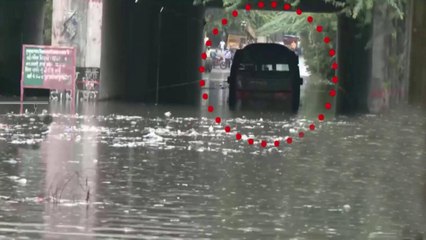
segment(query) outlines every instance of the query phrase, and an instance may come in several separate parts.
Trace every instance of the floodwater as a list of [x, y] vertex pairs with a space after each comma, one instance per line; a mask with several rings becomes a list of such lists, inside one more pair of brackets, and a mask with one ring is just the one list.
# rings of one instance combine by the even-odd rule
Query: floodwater
[[[337, 239], [341, 240], [360, 239], [416, 239], [414, 235], [423, 233], [426, 225], [426, 116], [420, 109], [404, 106], [383, 114], [332, 118], [318, 125], [314, 132], [307, 127], [316, 119], [303, 114], [293, 116], [275, 112], [247, 112], [233, 113], [226, 109], [226, 88], [206, 87], [225, 123], [219, 125], [214, 122], [214, 115], [203, 108], [175, 106], [154, 106], [139, 104], [99, 103], [80, 103], [77, 114], [70, 115], [66, 106], [60, 103], [38, 106], [34, 115], [32, 106], [27, 106], [29, 114], [18, 115], [19, 105], [0, 105], [0, 239], [294, 239]], [[235, 141], [235, 128], [243, 134], [243, 141]], [[250, 147], [245, 140], [252, 135], [257, 141]], [[295, 139], [291, 145], [284, 143], [285, 136], [291, 136]], [[232, 133], [228, 134], [223, 129], [226, 123], [232, 126]], [[259, 143], [260, 138], [268, 141], [269, 145], [263, 149]], [[281, 146], [276, 148], [271, 145], [273, 140], [282, 140]], [[298, 131], [307, 132], [302, 140], [298, 136]]]

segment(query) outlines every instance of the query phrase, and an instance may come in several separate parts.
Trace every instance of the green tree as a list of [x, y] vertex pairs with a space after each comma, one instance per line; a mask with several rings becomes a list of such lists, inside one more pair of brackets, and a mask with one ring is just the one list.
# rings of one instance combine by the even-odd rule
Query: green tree
[[[284, 12], [279, 12], [273, 19], [256, 30], [259, 35], [268, 36], [278, 33], [293, 34], [301, 37], [301, 46], [304, 51], [304, 57], [307, 65], [310, 72], [322, 78], [329, 78], [333, 75], [333, 71], [330, 67], [335, 58], [328, 55], [329, 50], [335, 47], [333, 43], [326, 45], [323, 41], [323, 36], [326, 35], [334, 39], [337, 33], [337, 18], [336, 14], [303, 14], [300, 16], [294, 13]], [[306, 20], [309, 15], [314, 18], [316, 24], [314, 25], [309, 24]], [[323, 25], [323, 34], [319, 34], [316, 30], [315, 25]]]
[[[391, 7], [394, 11], [395, 17], [402, 18], [404, 14], [403, 7], [407, 0], [317, 0], [332, 4], [341, 10], [339, 12], [345, 13], [349, 16], [354, 18], [358, 18], [363, 20], [367, 23], [371, 22], [372, 16], [371, 11], [373, 8], [375, 1], [379, 2]], [[223, 5], [226, 10], [232, 10], [241, 7], [247, 3], [255, 4], [259, 0], [223, 0]], [[302, 0], [277, 0], [278, 3], [289, 3], [296, 7]], [[204, 4], [210, 2], [217, 0], [194, 0], [194, 4]]]
[[[304, 56], [308, 67], [311, 73], [318, 75], [320, 78], [327, 79], [331, 77], [333, 73], [330, 67], [331, 63], [335, 61], [335, 57], [331, 58], [327, 53], [331, 48], [336, 48], [333, 44], [329, 46], [323, 43], [322, 36], [327, 35], [334, 39], [337, 34], [337, 14], [345, 14], [349, 17], [356, 19], [360, 25], [372, 24], [374, 2], [380, 2], [381, 11], [386, 11], [392, 23], [393, 21], [403, 19], [406, 0], [320, 0], [334, 5], [340, 10], [333, 14], [324, 14], [318, 13], [309, 15], [315, 19], [315, 25], [323, 25], [323, 34], [318, 34], [313, 26], [306, 22], [307, 13], [300, 16], [286, 12], [262, 11], [253, 10], [247, 13], [244, 11], [241, 18], [250, 22], [255, 27], [257, 35], [268, 36], [278, 33], [295, 34], [301, 36], [301, 45], [304, 50]], [[223, 0], [224, 10], [229, 11], [242, 7], [248, 3], [255, 5], [258, 0]], [[277, 0], [280, 4], [289, 3], [296, 7], [302, 0]], [[215, 0], [195, 0], [196, 4], [204, 3]], [[397, 31], [395, 27], [394, 31]]]

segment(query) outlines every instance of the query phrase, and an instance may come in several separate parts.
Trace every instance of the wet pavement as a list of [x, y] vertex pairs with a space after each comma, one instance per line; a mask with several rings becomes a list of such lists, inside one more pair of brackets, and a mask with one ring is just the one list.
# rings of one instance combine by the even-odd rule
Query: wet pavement
[[[210, 103], [216, 106], [215, 114], [207, 113], [205, 101], [201, 108], [178, 106], [108, 103], [79, 103], [78, 114], [70, 115], [66, 104], [54, 103], [48, 105], [26, 106], [28, 114], [18, 115], [19, 105], [0, 105], [0, 239], [294, 239], [342, 239], [414, 239], [415, 234], [426, 230], [426, 115], [418, 108], [403, 106], [381, 115], [363, 115], [351, 117], [328, 117], [326, 122], [318, 125], [315, 131], [310, 131], [308, 125], [315, 121], [315, 98], [306, 88], [301, 113], [297, 116], [261, 109], [236, 113], [228, 110], [226, 103], [227, 87], [223, 80], [228, 72], [216, 70], [207, 77], [212, 81], [202, 90], [210, 94]], [[271, 146], [274, 140], [284, 140], [288, 135], [294, 138], [293, 144], [283, 144], [278, 148]], [[242, 133], [244, 142], [235, 140], [235, 130]], [[217, 113], [224, 121], [220, 126], [213, 121]], [[231, 134], [227, 134], [223, 129], [226, 123], [233, 127]], [[245, 140], [255, 136], [255, 145], [249, 146]], [[262, 148], [259, 143], [260, 139], [269, 141], [268, 147]], [[298, 136], [299, 131], [307, 132], [302, 140]]]

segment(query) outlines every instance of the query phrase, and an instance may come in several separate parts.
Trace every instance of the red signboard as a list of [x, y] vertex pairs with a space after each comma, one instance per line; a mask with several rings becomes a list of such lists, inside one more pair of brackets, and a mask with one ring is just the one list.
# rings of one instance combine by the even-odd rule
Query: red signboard
[[23, 45], [22, 54], [21, 90], [21, 102], [23, 101], [24, 89], [27, 88], [50, 89], [55, 90], [70, 90], [72, 98], [72, 104], [75, 100], [76, 62], [76, 52], [74, 48], [64, 47], [58, 47], [34, 45]]

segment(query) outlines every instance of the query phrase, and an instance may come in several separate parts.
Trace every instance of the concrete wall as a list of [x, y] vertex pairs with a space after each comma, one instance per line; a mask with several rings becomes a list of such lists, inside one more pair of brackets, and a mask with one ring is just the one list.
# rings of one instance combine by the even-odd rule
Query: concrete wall
[[[77, 66], [77, 82], [76, 86], [79, 91], [84, 90], [85, 93], [92, 92], [97, 95], [99, 86], [93, 83], [100, 80], [101, 43], [102, 11], [103, 4], [102, 0], [53, 0], [52, 33], [52, 46], [70, 46], [76, 48]], [[89, 95], [83, 93], [82, 95], [78, 94], [79, 98], [80, 97]]]
[[412, 104], [420, 104], [426, 108], [426, 69], [424, 65], [426, 53], [426, 2], [422, 0], [413, 0], [413, 13], [412, 32], [411, 37], [412, 41], [411, 44], [410, 69], [410, 73], [409, 102]]
[[[159, 67], [159, 86], [163, 88], [159, 92], [159, 102], [182, 103], [195, 103], [199, 93], [198, 81], [201, 76], [198, 72], [198, 68], [201, 64], [201, 55], [203, 36], [203, 19], [204, 9], [186, 4], [176, 3], [169, 3], [163, 9], [160, 22], [160, 11], [163, 6], [161, 1], [152, 1], [147, 0], [136, 3], [132, 1], [108, 1], [104, 2], [102, 42], [102, 58], [101, 62], [102, 70], [101, 79], [102, 83], [100, 97], [104, 99], [113, 98], [132, 100], [156, 101], [157, 71]], [[187, 84], [182, 86], [171, 86], [177, 84]]]
[[344, 114], [359, 112], [368, 112], [368, 87], [371, 77], [371, 59], [372, 54], [370, 49], [365, 48], [370, 38], [372, 30], [370, 26], [360, 27], [356, 21], [341, 14], [338, 18], [337, 54], [338, 68], [337, 72], [339, 79], [339, 84], [341, 88], [338, 92], [337, 112]]
[[77, 66], [85, 66], [85, 59], [87, 35], [87, 21], [88, 1], [80, 0], [53, 0], [52, 30], [52, 46], [70, 46], [76, 48]]
[[101, 47], [102, 25], [102, 18], [103, 4], [102, 0], [90, 0], [89, 2], [87, 15], [89, 16], [87, 20], [87, 34], [86, 47], [86, 51], [85, 55], [86, 55], [85, 67], [93, 67], [100, 68], [101, 56]]
[[5, 94], [19, 95], [21, 71], [21, 60], [22, 44], [43, 44], [44, 4], [44, 0], [10, 0], [8, 1], [0, 1], [0, 85], [0, 95]]
[[53, 0], [52, 31], [52, 45], [57, 46], [74, 46], [77, 50], [77, 67], [100, 67], [101, 49], [102, 6], [102, 0]]
[[[409, 58], [411, 17], [410, 6], [410, 1], [407, 1], [407, 5], [404, 10], [406, 15], [404, 19], [392, 19], [391, 15], [393, 10], [383, 2], [375, 2], [372, 13], [373, 19], [372, 23], [366, 26], [358, 24], [357, 22], [344, 16], [339, 16], [338, 47], [338, 59], [339, 67], [338, 72], [340, 84], [343, 90], [339, 91], [338, 98], [338, 112], [343, 113], [356, 113], [361, 112], [380, 113], [408, 100], [408, 96], [409, 76], [408, 71], [410, 64]], [[416, 66], [412, 71], [417, 71], [423, 67]]]
[[410, 26], [410, 6], [408, 3], [405, 11], [406, 17], [403, 20], [391, 19], [391, 8], [383, 2], [376, 2], [374, 7], [373, 16], [373, 29], [371, 42], [372, 54], [372, 74], [369, 89], [369, 111], [375, 113], [384, 111], [400, 103], [408, 101], [408, 89], [409, 81], [407, 71], [409, 67], [409, 56], [410, 38], [409, 34]]
[[[387, 93], [385, 92], [386, 72], [386, 60], [384, 59], [385, 55], [386, 42], [386, 38], [387, 34], [384, 34], [389, 24], [385, 20], [386, 17], [383, 12], [380, 11], [376, 8], [380, 5], [376, 4], [373, 17], [373, 29], [371, 42], [372, 44], [372, 75], [369, 90], [369, 110], [373, 112], [379, 112], [383, 109], [389, 105]], [[375, 92], [380, 94], [374, 94]]]
[[102, 84], [100, 92], [100, 99], [114, 98], [125, 95], [125, 82], [128, 77], [127, 64], [127, 58], [129, 50], [129, 37], [127, 36], [129, 27], [130, 1], [105, 1], [103, 8], [102, 49], [101, 60], [101, 67], [103, 70], [101, 74]]

